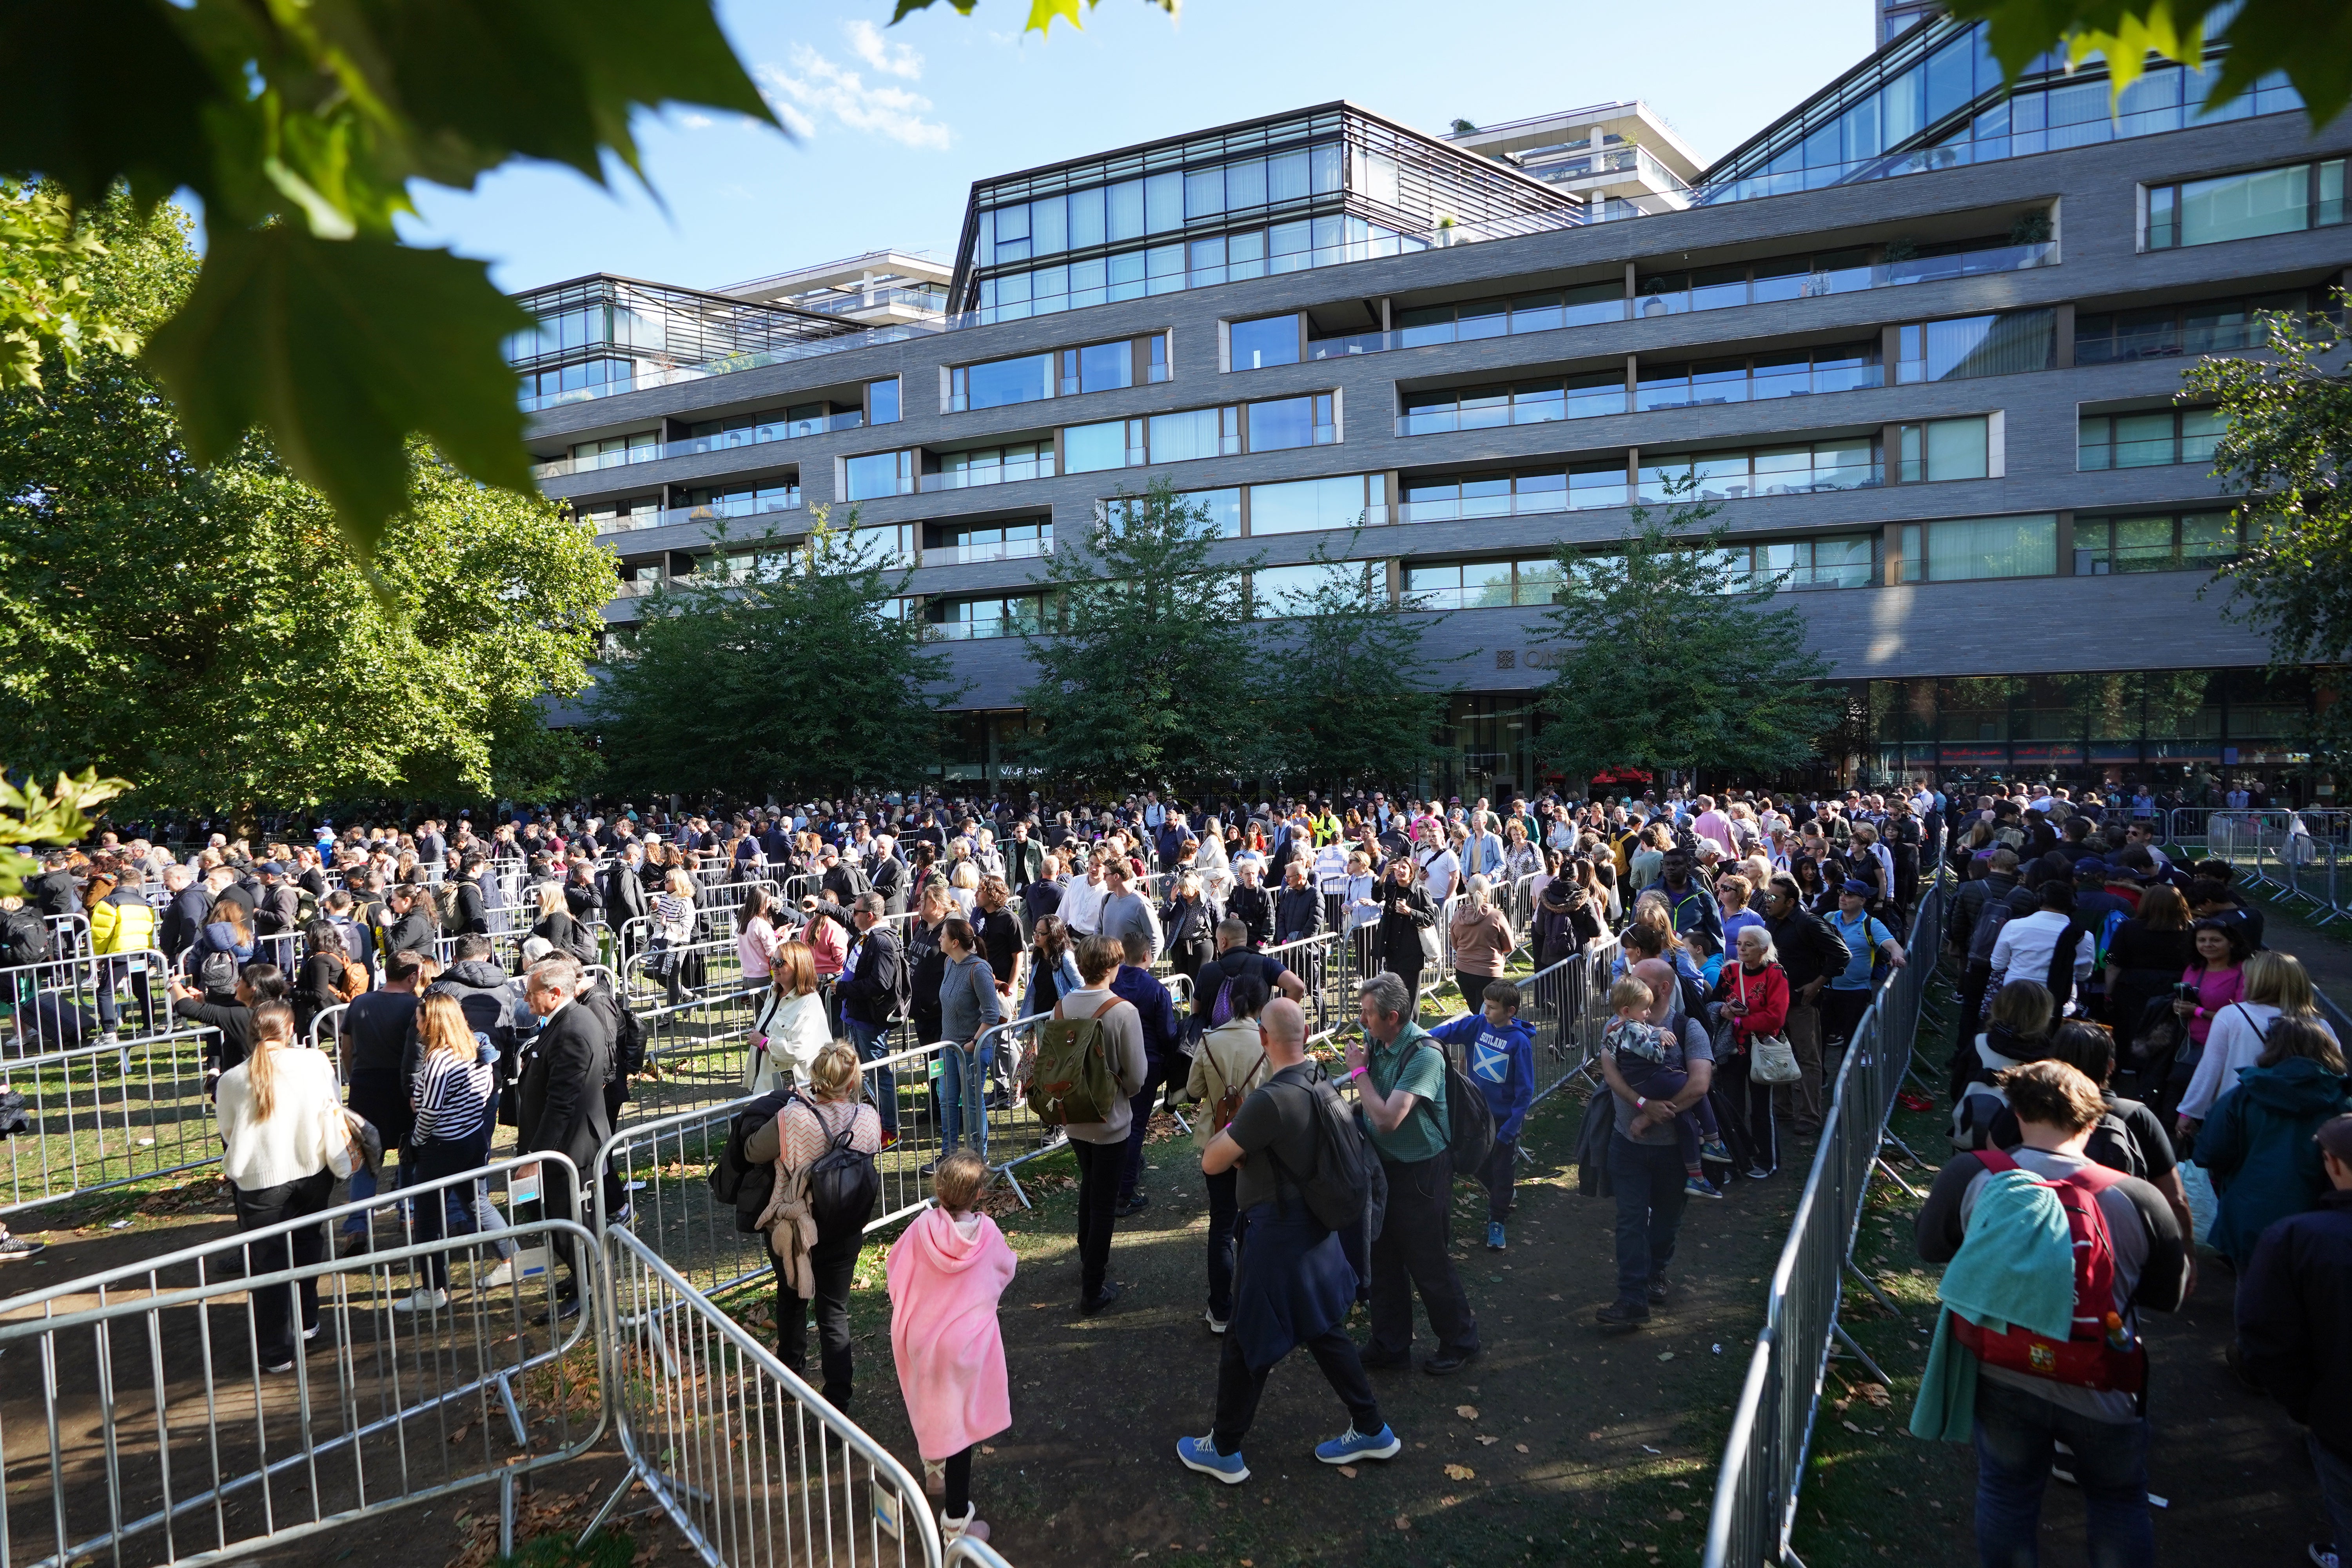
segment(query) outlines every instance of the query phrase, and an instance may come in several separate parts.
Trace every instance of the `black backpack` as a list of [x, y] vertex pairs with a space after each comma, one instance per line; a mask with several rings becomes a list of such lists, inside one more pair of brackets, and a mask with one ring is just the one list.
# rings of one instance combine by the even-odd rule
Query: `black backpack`
[[1297, 1190], [1318, 1222], [1335, 1232], [1363, 1224], [1367, 1238], [1377, 1238], [1384, 1220], [1387, 1184], [1377, 1153], [1351, 1110], [1319, 1067], [1309, 1064], [1311, 1076], [1303, 1080], [1276, 1074], [1261, 1086], [1261, 1091], [1277, 1087], [1299, 1088], [1310, 1096], [1317, 1135], [1314, 1168], [1303, 1179], [1286, 1166], [1277, 1150], [1268, 1148], [1279, 1181], [1285, 1179]]
[[[820, 1244], [861, 1233], [879, 1197], [880, 1183], [876, 1155], [850, 1147], [856, 1121], [854, 1116], [810, 1168], [808, 1181], [811, 1212], [815, 1222]], [[793, 1095], [816, 1116], [816, 1107], [803, 1096]]]
[[0, 966], [14, 967], [39, 963], [47, 956], [48, 940], [47, 927], [39, 913], [29, 906], [0, 912]]
[[1454, 1066], [1451, 1058], [1424, 1037], [1418, 1043], [1424, 1048], [1436, 1051], [1444, 1065], [1447, 1103], [1447, 1142], [1453, 1156], [1453, 1170], [1457, 1176], [1475, 1179], [1494, 1148], [1496, 1133], [1495, 1119], [1484, 1095], [1466, 1075]]

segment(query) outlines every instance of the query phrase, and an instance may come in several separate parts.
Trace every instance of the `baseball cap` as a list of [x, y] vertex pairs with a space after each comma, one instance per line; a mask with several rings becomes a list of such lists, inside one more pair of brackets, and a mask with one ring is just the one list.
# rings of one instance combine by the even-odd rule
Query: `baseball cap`
[[1859, 879], [1847, 879], [1841, 885], [1841, 892], [1866, 898], [1872, 895], [1874, 890], [1871, 883]]
[[2104, 879], [2109, 868], [2105, 859], [2085, 857], [2074, 862], [2073, 871], [2077, 878], [2095, 876]]

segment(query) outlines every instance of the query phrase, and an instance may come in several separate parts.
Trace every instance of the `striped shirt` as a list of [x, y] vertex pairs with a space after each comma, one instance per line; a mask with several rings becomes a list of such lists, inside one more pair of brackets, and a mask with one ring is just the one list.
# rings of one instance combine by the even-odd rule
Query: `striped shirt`
[[482, 1128], [485, 1111], [495, 1090], [493, 1067], [497, 1056], [483, 1036], [476, 1035], [478, 1060], [469, 1061], [452, 1052], [434, 1052], [425, 1058], [412, 1097], [415, 1118], [415, 1141], [464, 1141], [477, 1136]]

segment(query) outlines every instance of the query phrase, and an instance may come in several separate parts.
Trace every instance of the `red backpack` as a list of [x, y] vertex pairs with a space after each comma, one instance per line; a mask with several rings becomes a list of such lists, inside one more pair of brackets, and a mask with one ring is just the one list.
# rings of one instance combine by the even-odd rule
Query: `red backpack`
[[[2060, 1342], [2014, 1324], [1997, 1335], [1955, 1313], [1951, 1318], [1954, 1338], [1985, 1364], [2094, 1390], [2138, 1394], [2145, 1389], [2147, 1366], [2145, 1346], [2135, 1340], [2127, 1349], [2118, 1349], [2109, 1340], [2105, 1319], [2115, 1311], [2116, 1252], [2097, 1194], [2125, 1178], [2124, 1173], [2092, 1164], [2060, 1180], [2033, 1179], [2055, 1192], [2065, 1215], [2074, 1256], [2074, 1297], [2071, 1334]], [[1990, 1149], [1975, 1152], [1975, 1157], [1993, 1173], [2021, 1169], [2008, 1154]]]

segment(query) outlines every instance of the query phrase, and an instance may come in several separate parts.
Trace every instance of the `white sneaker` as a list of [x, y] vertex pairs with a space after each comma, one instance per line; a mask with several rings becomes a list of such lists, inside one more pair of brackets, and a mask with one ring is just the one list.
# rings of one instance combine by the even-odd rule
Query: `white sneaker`
[[392, 1302], [392, 1310], [396, 1312], [418, 1312], [438, 1310], [446, 1307], [448, 1300], [446, 1290], [420, 1286], [415, 1289], [408, 1298]]
[[510, 1257], [502, 1259], [488, 1274], [480, 1279], [479, 1284], [484, 1288], [492, 1289], [509, 1286], [514, 1283], [515, 1278], [514, 1259]]
[[976, 1503], [971, 1503], [961, 1519], [941, 1514], [942, 1544], [950, 1544], [959, 1539], [967, 1537], [976, 1542], [984, 1542], [991, 1537], [987, 1523], [977, 1517]]

